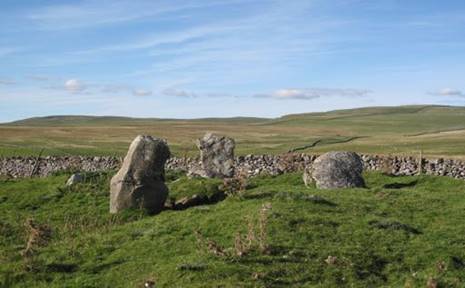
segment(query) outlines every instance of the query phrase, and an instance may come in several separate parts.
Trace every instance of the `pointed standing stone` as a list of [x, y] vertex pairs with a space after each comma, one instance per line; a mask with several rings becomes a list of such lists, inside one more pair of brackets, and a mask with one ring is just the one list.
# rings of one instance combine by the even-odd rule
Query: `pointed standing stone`
[[164, 166], [166, 161], [170, 156], [170, 152], [169, 148], [164, 140], [147, 136], [137, 136], [131, 144], [128, 152], [124, 160], [121, 168], [111, 180], [110, 189], [110, 213], [116, 213], [125, 209], [131, 208], [144, 209], [153, 214], [158, 213], [162, 210], [168, 194], [168, 189], [164, 182], [165, 181]]

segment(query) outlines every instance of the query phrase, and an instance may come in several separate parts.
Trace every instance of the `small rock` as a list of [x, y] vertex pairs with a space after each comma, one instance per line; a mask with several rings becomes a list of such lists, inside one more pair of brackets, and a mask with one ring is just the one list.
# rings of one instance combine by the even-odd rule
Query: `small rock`
[[78, 183], [82, 183], [84, 181], [84, 177], [80, 174], [79, 173], [75, 173], [70, 176], [66, 183], [66, 186], [72, 186]]
[[328, 256], [326, 260], [324, 261], [329, 265], [336, 265], [338, 260], [339, 259], [335, 256], [330, 256], [332, 255]]
[[206, 196], [202, 196], [195, 194], [193, 196], [189, 197], [184, 197], [179, 200], [175, 202], [175, 209], [185, 209], [190, 207], [200, 205], [209, 203], [208, 202], [208, 197]]

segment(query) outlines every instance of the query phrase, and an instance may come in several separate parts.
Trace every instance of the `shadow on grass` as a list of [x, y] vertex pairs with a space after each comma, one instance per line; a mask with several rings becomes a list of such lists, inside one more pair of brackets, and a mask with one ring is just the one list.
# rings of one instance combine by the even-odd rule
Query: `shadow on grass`
[[77, 271], [78, 267], [78, 265], [69, 263], [53, 263], [46, 265], [46, 272], [50, 272], [67, 273], [72, 273]]
[[115, 261], [114, 261], [106, 263], [98, 264], [94, 266], [90, 267], [84, 269], [85, 272], [93, 274], [98, 274], [103, 271], [114, 267], [115, 266], [119, 265], [124, 263], [126, 261], [121, 260], [117, 260]]
[[265, 193], [261, 193], [247, 194], [242, 197], [247, 200], [258, 200], [267, 198], [271, 198], [273, 195], [273, 193], [269, 192], [263, 192]]
[[280, 192], [274, 196], [274, 198], [279, 199], [281, 199], [291, 201], [296, 201], [309, 202], [317, 204], [329, 206], [333, 207], [337, 206], [337, 204], [322, 197], [317, 195], [310, 195], [302, 193]]
[[383, 188], [388, 189], [399, 189], [411, 187], [415, 187], [418, 183], [418, 180], [416, 180], [406, 183], [393, 183], [385, 184], [383, 187]]
[[409, 225], [395, 221], [389, 222], [391, 221], [382, 221], [374, 220], [369, 222], [369, 225], [376, 228], [380, 229], [393, 230], [401, 230], [411, 234], [417, 235], [422, 234], [422, 232], [416, 228], [413, 227]]

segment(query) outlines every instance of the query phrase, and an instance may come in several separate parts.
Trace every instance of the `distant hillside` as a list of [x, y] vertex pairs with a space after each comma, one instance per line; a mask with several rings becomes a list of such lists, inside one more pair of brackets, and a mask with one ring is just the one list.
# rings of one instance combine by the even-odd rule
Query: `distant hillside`
[[324, 128], [337, 127], [356, 132], [365, 134], [392, 133], [403, 133], [410, 134], [431, 132], [448, 131], [465, 129], [465, 107], [426, 105], [420, 105], [416, 106], [378, 107], [370, 107], [354, 109], [339, 110], [321, 113], [311, 113], [287, 115], [274, 120], [267, 123], [267, 125], [310, 125], [314, 127], [320, 127]]
[[55, 116], [35, 117], [2, 124], [0, 125], [17, 126], [90, 126], [109, 125], [107, 126], [116, 125], [147, 125], [162, 122], [208, 122], [212, 121], [231, 122], [239, 123], [260, 122], [268, 121], [270, 119], [249, 117], [216, 118], [208, 118], [190, 119], [186, 120], [184, 119], [138, 118], [114, 116], [92, 116], [70, 115], [57, 115]]
[[139, 118], [115, 116], [92, 116], [70, 115], [59, 115], [40, 117], [35, 117], [1, 124], [11, 126], [58, 126], [67, 125], [77, 126], [81, 125], [85, 126], [121, 124], [140, 125], [155, 123], [162, 121], [195, 122], [207, 122], [211, 121], [247, 123], [250, 122], [268, 124], [268, 125], [288, 123], [299, 125], [303, 123], [323, 120], [327, 121], [331, 120], [368, 118], [373, 117], [403, 117], [408, 114], [412, 118], [422, 118], [430, 116], [438, 117], [442, 116], [446, 117], [455, 116], [461, 117], [465, 116], [465, 107], [430, 105], [413, 105], [411, 106], [377, 107], [369, 107], [321, 112], [294, 114], [285, 115], [274, 119], [254, 117], [240, 117], [220, 118], [216, 117], [210, 118], [184, 119], [166, 118]]
[[441, 156], [465, 158], [465, 107], [422, 105], [424, 106], [372, 107], [315, 113], [294, 114], [272, 119], [244, 117], [226, 118], [177, 119], [137, 118], [106, 116], [54, 116], [30, 118], [0, 125], [0, 156], [37, 155], [43, 148], [46, 155], [124, 155], [131, 140], [139, 134], [146, 134], [167, 139], [174, 154], [183, 155], [196, 155], [195, 140], [208, 131], [233, 137], [237, 142], [236, 154], [265, 153], [284, 153], [292, 151], [319, 153], [331, 150], [348, 150], [365, 153], [400, 154], [418, 154], [420, 150], [427, 156]]

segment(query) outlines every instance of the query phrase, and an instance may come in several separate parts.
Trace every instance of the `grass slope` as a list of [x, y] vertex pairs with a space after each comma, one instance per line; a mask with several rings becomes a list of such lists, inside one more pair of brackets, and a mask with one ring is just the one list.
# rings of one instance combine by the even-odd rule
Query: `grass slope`
[[[138, 134], [150, 134], [167, 139], [174, 153], [179, 156], [196, 154], [195, 140], [208, 131], [229, 135], [237, 141], [237, 154], [262, 153], [284, 153], [295, 148], [306, 147], [303, 152], [324, 152], [332, 150], [349, 150], [366, 153], [403, 154], [418, 154], [422, 149], [425, 156], [434, 157], [441, 156], [465, 158], [465, 108], [444, 106], [402, 106], [400, 107], [376, 107], [317, 113], [290, 115], [275, 119], [245, 118], [180, 120], [166, 119], [139, 119], [119, 117], [61, 116], [36, 118], [0, 125], [0, 156], [36, 155], [44, 148], [44, 155], [124, 155], [129, 144]], [[315, 142], [319, 143], [312, 147]]]
[[[43, 179], [3, 180], [0, 185], [0, 287], [63, 287], [142, 287], [145, 280], [154, 279], [159, 287], [404, 287], [425, 287], [429, 278], [439, 282], [440, 287], [465, 287], [465, 225], [463, 219], [465, 182], [452, 179], [426, 176], [393, 178], [374, 173], [366, 174], [368, 189], [331, 190], [325, 191], [304, 187], [299, 174], [289, 174], [276, 177], [261, 177], [252, 179], [246, 192], [240, 197], [232, 197], [213, 205], [195, 207], [182, 211], [166, 211], [152, 217], [133, 210], [116, 216], [108, 214], [108, 182], [112, 173], [94, 174], [88, 182], [72, 188], [62, 188], [68, 175], [59, 175]], [[254, 250], [245, 256], [223, 257], [213, 255], [203, 246], [199, 247], [193, 231], [198, 230], [207, 238], [216, 241], [221, 247], [232, 247], [237, 231], [243, 233], [247, 230], [246, 217], [257, 219], [261, 206], [268, 203], [272, 206], [267, 219], [268, 254]], [[23, 223], [31, 216], [37, 223], [48, 224], [52, 230], [51, 239], [36, 249], [30, 259], [20, 255], [28, 239]], [[215, 179], [207, 183], [171, 175], [169, 179], [173, 197], [181, 198], [184, 194], [209, 193], [203, 188], [218, 184]], [[311, 195], [322, 197], [328, 201], [319, 200]]]

